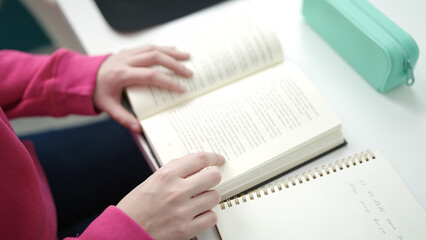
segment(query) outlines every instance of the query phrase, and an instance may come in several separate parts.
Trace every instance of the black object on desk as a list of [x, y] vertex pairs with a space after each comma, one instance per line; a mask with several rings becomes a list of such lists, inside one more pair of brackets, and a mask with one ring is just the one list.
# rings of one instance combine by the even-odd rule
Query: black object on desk
[[178, 18], [197, 11], [223, 1], [225, 0], [95, 0], [95, 1], [104, 17], [111, 27], [118, 31], [122, 31], [126, 32], [138, 30], [170, 21], [174, 19]]

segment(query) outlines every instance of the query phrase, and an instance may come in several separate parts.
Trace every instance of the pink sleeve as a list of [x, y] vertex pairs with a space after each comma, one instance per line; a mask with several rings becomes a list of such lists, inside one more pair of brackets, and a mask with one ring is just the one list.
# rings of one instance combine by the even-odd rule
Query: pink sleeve
[[[110, 206], [97, 218], [93, 221], [81, 235], [76, 238], [79, 240], [93, 240], [97, 239], [108, 240], [114, 240], [118, 239], [123, 240], [153, 240], [153, 238], [142, 228], [132, 219], [118, 208], [114, 206]], [[66, 238], [66, 240], [70, 240], [75, 238]]]
[[0, 104], [9, 119], [24, 116], [64, 116], [70, 114], [74, 114], [91, 115], [96, 113], [92, 100], [98, 68], [107, 56], [90, 57], [65, 49], [61, 49], [50, 55], [36, 55], [10, 50], [0, 50]]

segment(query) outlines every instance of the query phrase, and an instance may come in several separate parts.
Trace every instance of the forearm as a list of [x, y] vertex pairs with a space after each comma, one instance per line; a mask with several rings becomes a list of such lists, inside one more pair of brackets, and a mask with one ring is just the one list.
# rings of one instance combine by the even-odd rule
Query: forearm
[[105, 56], [97, 57], [89, 57], [67, 50], [61, 49], [49, 56], [43, 55], [35, 55], [14, 51], [6, 50], [0, 51], [0, 104], [8, 118], [13, 118], [25, 116], [41, 116], [45, 115], [54, 116], [64, 116], [70, 114], [79, 114], [88, 115], [96, 113], [94, 109], [92, 100], [98, 68], [105, 58]]
[[97, 239], [110, 240], [120, 239], [127, 240], [153, 240], [153, 238], [142, 228], [132, 219], [128, 216], [122, 211], [116, 207], [110, 206], [96, 219], [93, 221], [81, 235], [75, 238], [67, 238], [64, 240], [70, 240], [74, 239], [83, 240], [93, 240]]

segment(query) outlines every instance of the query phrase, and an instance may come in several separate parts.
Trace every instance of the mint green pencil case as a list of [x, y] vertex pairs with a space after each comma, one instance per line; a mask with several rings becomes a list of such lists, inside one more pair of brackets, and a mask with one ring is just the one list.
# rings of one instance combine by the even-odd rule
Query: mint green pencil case
[[413, 70], [419, 55], [419, 50], [417, 45], [413, 38], [365, 0], [304, 0], [303, 7], [303, 14], [307, 23], [324, 39], [378, 91], [384, 93], [404, 84], [411, 86], [414, 82], [414, 77]]

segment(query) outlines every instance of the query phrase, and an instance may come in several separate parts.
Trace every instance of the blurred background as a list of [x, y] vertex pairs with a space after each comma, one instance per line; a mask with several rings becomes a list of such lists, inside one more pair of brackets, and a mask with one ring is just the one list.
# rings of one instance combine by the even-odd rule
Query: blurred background
[[[49, 54], [61, 47], [66, 47], [79, 50], [67, 42], [71, 37], [67, 36], [68, 32], [64, 32], [61, 36], [55, 36], [49, 35], [49, 26], [43, 25], [43, 21], [55, 14], [53, 11], [57, 6], [54, 0], [0, 0], [0, 49], [13, 49], [38, 54]], [[32, 133], [71, 126], [81, 125], [90, 122], [97, 121], [106, 117], [105, 114], [97, 117], [93, 117], [71, 116], [63, 118], [38, 117], [15, 119], [11, 121], [13, 128], [18, 135], [22, 135]], [[37, 9], [38, 6], [42, 7], [48, 5], [42, 9], [51, 13], [47, 14]]]
[[24, 51], [47, 53], [49, 53], [54, 50], [53, 46], [49, 38], [37, 21], [33, 16], [19, 0], [0, 0], [0, 33], [1, 31], [0, 46], [1, 49], [14, 49]]

